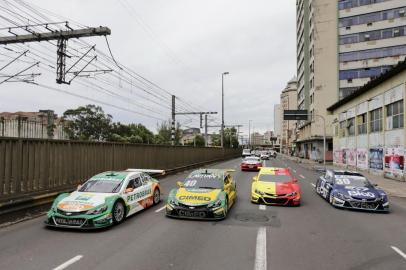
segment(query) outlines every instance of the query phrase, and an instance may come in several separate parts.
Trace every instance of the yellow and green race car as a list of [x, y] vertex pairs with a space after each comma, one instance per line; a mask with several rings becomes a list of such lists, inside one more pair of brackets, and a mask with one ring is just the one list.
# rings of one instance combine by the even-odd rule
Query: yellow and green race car
[[236, 200], [236, 184], [230, 173], [235, 170], [215, 169], [201, 169], [192, 172], [186, 179], [184, 182], [178, 182], [179, 188], [171, 190], [168, 197], [166, 208], [166, 215], [170, 217], [174, 217], [196, 219], [220, 220], [226, 217], [229, 210]]

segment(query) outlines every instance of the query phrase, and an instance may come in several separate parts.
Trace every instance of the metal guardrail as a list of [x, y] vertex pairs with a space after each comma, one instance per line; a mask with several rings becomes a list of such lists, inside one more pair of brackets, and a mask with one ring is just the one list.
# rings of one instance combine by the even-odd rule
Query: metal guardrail
[[177, 147], [157, 145], [141, 145], [117, 143], [66, 141], [36, 139], [0, 138], [0, 203], [19, 199], [31, 196], [36, 196], [68, 189], [84, 181], [97, 173], [110, 170], [122, 170], [133, 167], [144, 168], [155, 168], [169, 170], [212, 161], [236, 157], [240, 155], [241, 149], [202, 148], [188, 147]]

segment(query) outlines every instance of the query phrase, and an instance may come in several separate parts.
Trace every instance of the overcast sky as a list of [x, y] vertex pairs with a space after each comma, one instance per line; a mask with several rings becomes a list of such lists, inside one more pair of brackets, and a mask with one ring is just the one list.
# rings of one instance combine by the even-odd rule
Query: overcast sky
[[[103, 0], [26, 0], [28, 2], [88, 26], [107, 26], [113, 31], [109, 39], [113, 54], [117, 60], [177, 96], [189, 102], [194, 108], [221, 112], [221, 73], [226, 71], [231, 73], [225, 79], [225, 124], [244, 124], [243, 131], [248, 132], [248, 121], [253, 120], [255, 131], [273, 130], [273, 105], [279, 102], [280, 92], [294, 75], [296, 63], [295, 38], [295, 0], [276, 1], [262, 0]], [[92, 102], [22, 83], [5, 83], [0, 85], [1, 100], [0, 111], [35, 111], [41, 109], [53, 109], [61, 115], [64, 110]], [[105, 111], [113, 115], [115, 121], [130, 122], [141, 122], [155, 131], [157, 120], [141, 116], [102, 105]], [[83, 86], [74, 82], [69, 86], [64, 86], [60, 89], [110, 102], [122, 107], [118, 101], [100, 96]], [[55, 73], [43, 73], [36, 81], [55, 87]], [[89, 43], [94, 43], [99, 50], [108, 53], [104, 37], [86, 38]], [[178, 116], [180, 122], [186, 122], [186, 126], [198, 126], [198, 117], [191, 123], [184, 117]], [[111, 81], [110, 90], [119, 92], [121, 81]], [[162, 110], [161, 117], [170, 119], [170, 110]], [[55, 52], [51, 61], [56, 63], [56, 47], [49, 46]], [[137, 111], [142, 109], [126, 104], [130, 108]], [[3, 65], [7, 59], [0, 55]], [[40, 45], [30, 44], [34, 48]], [[220, 114], [216, 119], [220, 122]], [[3, 55], [8, 51], [2, 50]], [[43, 47], [49, 45], [41, 43]]]

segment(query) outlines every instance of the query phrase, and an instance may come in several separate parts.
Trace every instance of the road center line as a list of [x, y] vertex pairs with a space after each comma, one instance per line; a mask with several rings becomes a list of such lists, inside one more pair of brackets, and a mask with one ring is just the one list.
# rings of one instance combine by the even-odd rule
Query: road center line
[[166, 205], [162, 207], [156, 210], [155, 209], [155, 213], [157, 213], [161, 211], [166, 208]]
[[299, 176], [303, 179], [305, 179], [305, 175], [304, 177], [301, 173]]
[[317, 186], [313, 183], [310, 184], [314, 187], [315, 187]]
[[266, 246], [266, 227], [260, 227], [258, 230], [256, 243], [255, 264], [254, 270], [266, 270], [267, 268]]
[[84, 255], [78, 255], [74, 257], [60, 265], [55, 268], [52, 269], [54, 270], [61, 270], [66, 268], [76, 262], [80, 260], [83, 256]]
[[406, 259], [406, 254], [404, 253], [398, 248], [394, 246], [391, 246], [392, 249], [405, 259]]
[[266, 210], [266, 205], [261, 205], [263, 204], [259, 205], [259, 209], [262, 210]]

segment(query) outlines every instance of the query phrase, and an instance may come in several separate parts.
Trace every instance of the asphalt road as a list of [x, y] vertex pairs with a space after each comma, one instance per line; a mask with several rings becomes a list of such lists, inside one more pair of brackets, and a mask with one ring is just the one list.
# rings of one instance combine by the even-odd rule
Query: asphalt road
[[166, 218], [162, 209], [168, 191], [176, 185], [176, 181], [183, 180], [188, 172], [169, 176], [161, 180], [164, 201], [155, 207], [137, 214], [119, 225], [106, 230], [85, 232], [78, 231], [46, 229], [43, 224], [44, 216], [0, 229], [0, 269], [37, 269], [41, 270], [54, 269], [107, 269], [164, 270], [169, 269], [184, 270], [230, 269], [237, 270], [312, 269], [390, 270], [406, 269], [406, 201], [393, 198], [391, 214], [379, 214], [335, 209], [315, 194], [313, 184], [318, 174], [293, 162], [279, 159], [267, 161], [268, 166], [290, 167], [301, 184], [302, 194], [302, 205], [298, 207], [265, 207], [252, 204], [249, 202], [251, 178], [256, 174], [252, 172], [239, 172], [238, 167], [240, 159], [215, 164], [213, 167], [238, 169], [233, 177], [237, 181], [238, 198], [227, 219], [221, 222], [181, 220]]

